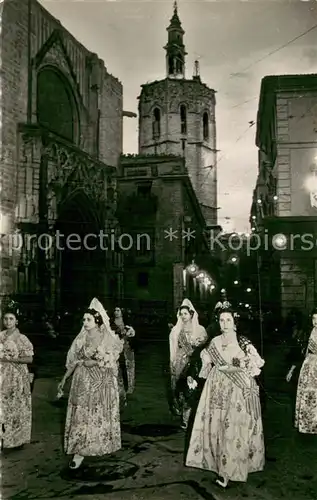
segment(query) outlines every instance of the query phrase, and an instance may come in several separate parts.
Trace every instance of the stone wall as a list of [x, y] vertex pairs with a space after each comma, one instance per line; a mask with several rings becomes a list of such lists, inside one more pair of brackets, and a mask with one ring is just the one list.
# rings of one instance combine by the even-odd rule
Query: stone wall
[[282, 258], [280, 263], [281, 281], [281, 297], [282, 313], [285, 318], [291, 308], [296, 308], [303, 312], [309, 313], [315, 306], [315, 282], [316, 278], [315, 267], [315, 259], [306, 259], [303, 255], [302, 258], [295, 257], [293, 258]]
[[[167, 301], [172, 308], [173, 302], [173, 263], [181, 260], [183, 251], [183, 241], [179, 236], [181, 234], [182, 226], [183, 201], [182, 184], [180, 180], [167, 180], [160, 178], [153, 180], [152, 194], [158, 198], [157, 211], [153, 219], [150, 223], [152, 228], [155, 228], [155, 238], [151, 243], [154, 247], [154, 261], [152, 265], [145, 265], [137, 261], [131, 266], [125, 264], [124, 283], [125, 297], [143, 300], [154, 300]], [[133, 220], [133, 215], [131, 212], [130, 226], [126, 230], [136, 229], [139, 234], [146, 233], [149, 226], [148, 218], [140, 217]], [[136, 192], [137, 183], [132, 180], [128, 183], [119, 183], [120, 198], [124, 198]], [[148, 274], [148, 287], [138, 287], [138, 274], [142, 272]], [[166, 238], [165, 230], [170, 228], [178, 232], [178, 238], [171, 241]], [[144, 208], [146, 214], [146, 204]]]

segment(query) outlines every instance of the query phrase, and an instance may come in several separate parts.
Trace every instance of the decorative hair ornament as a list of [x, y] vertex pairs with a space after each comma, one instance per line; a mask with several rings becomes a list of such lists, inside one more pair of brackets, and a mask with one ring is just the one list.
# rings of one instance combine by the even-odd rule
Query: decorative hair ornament
[[222, 302], [220, 301], [216, 304], [215, 309], [215, 311], [219, 309], [227, 309], [231, 307], [231, 303], [227, 301]]
[[[219, 301], [216, 305], [214, 310], [216, 311], [214, 312], [220, 311], [218, 310], [224, 311], [231, 308], [232, 306], [230, 302], [229, 301], [225, 301], [223, 302]], [[241, 316], [236, 312], [232, 312], [233, 319], [234, 318], [238, 318]]]
[[11, 299], [6, 308], [7, 311], [12, 311], [16, 316], [20, 315], [20, 310], [18, 302], [12, 300]]
[[191, 313], [194, 313], [195, 311], [193, 305], [189, 299], [185, 298], [182, 303], [179, 307], [178, 312], [183, 308], [188, 308]]

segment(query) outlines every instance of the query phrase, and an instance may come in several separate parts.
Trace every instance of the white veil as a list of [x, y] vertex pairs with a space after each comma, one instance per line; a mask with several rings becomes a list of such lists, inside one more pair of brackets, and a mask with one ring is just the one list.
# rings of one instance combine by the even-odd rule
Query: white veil
[[180, 309], [185, 306], [193, 313], [192, 320], [192, 333], [190, 339], [191, 344], [198, 345], [202, 342], [207, 338], [207, 334], [203, 326], [200, 325], [199, 322], [198, 314], [194, 307], [192, 303], [189, 299], [185, 298], [182, 303], [178, 310], [177, 315], [177, 322], [175, 326], [171, 330], [169, 338], [170, 352], [170, 358], [171, 368], [175, 364], [177, 356], [178, 346], [178, 340], [183, 324], [180, 314]]
[[[123, 343], [119, 337], [111, 330], [110, 323], [110, 319], [106, 311], [99, 300], [97, 298], [93, 298], [88, 308], [89, 309], [93, 309], [99, 313], [102, 318], [103, 322], [100, 328], [105, 337], [107, 337], [106, 340], [109, 351], [114, 350], [112, 351], [122, 352]], [[66, 368], [68, 369], [74, 362], [77, 350], [81, 348], [84, 343], [86, 335], [86, 331], [84, 327], [82, 327], [81, 330], [74, 340], [68, 352], [66, 362]]]

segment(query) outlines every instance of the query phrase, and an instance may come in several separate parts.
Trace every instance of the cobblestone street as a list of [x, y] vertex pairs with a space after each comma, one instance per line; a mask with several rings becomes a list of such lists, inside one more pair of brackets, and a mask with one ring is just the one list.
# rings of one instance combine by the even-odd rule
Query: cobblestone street
[[62, 441], [65, 404], [54, 404], [56, 386], [63, 373], [64, 358], [58, 352], [52, 354], [43, 367], [36, 382], [33, 397], [34, 412], [33, 437], [32, 444], [19, 451], [3, 453], [2, 498], [22, 500], [61, 498], [87, 498], [130, 499], [134, 500], [171, 498], [175, 499], [236, 500], [247, 498], [254, 500], [276, 499], [293, 497], [297, 500], [308, 499], [317, 500], [317, 483], [316, 476], [317, 444], [315, 439], [308, 436], [300, 437], [292, 428], [292, 408], [287, 386], [282, 377], [285, 371], [282, 361], [282, 353], [277, 349], [267, 357], [266, 374], [266, 386], [269, 393], [264, 425], [267, 442], [268, 459], [264, 473], [250, 475], [247, 484], [232, 484], [226, 492], [213, 485], [214, 474], [186, 468], [183, 464], [184, 434], [177, 430], [176, 423], [170, 416], [166, 399], [165, 383], [166, 379], [166, 350], [161, 342], [145, 346], [137, 355], [137, 382], [135, 394], [131, 397], [123, 417], [123, 449], [112, 458], [88, 460], [82, 472], [70, 476], [67, 470], [67, 458], [63, 455]]

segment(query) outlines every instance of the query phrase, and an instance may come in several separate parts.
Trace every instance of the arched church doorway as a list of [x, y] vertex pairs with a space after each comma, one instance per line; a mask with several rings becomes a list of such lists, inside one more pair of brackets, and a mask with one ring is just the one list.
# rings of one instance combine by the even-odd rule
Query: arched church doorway
[[101, 247], [99, 239], [100, 229], [100, 223], [91, 201], [83, 192], [79, 191], [78, 193], [62, 205], [56, 225], [56, 231], [58, 231], [60, 243], [59, 247], [58, 284], [58, 300], [60, 312], [73, 315], [82, 314], [83, 310], [87, 307], [94, 296], [101, 297], [104, 293], [105, 263], [105, 252]]

